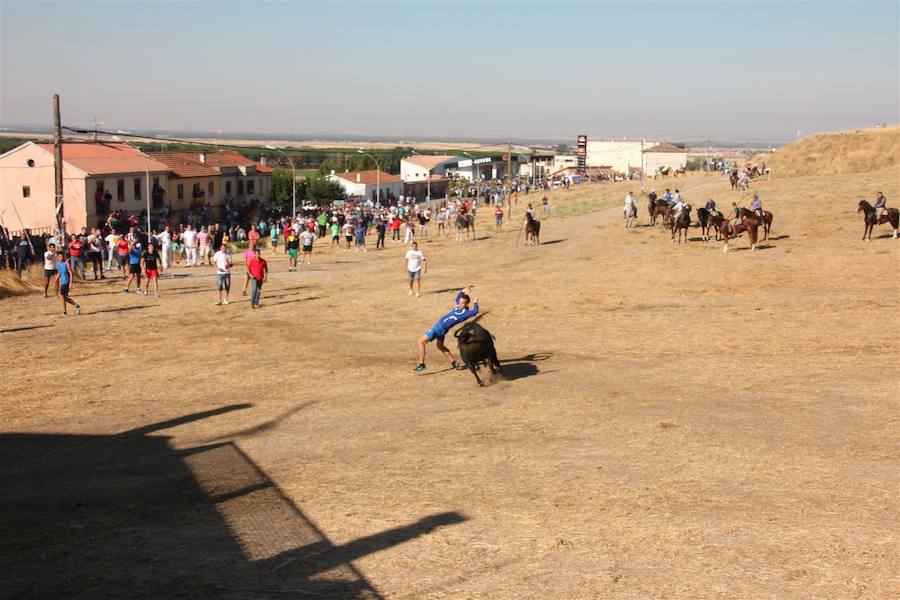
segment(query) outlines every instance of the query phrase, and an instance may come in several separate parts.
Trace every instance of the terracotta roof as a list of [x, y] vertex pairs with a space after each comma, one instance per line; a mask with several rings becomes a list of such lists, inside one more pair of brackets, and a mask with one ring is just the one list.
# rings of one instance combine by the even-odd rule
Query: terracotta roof
[[154, 158], [164, 164], [178, 177], [186, 178], [189, 177], [199, 177], [218, 176], [219, 172], [217, 169], [200, 162], [199, 154], [195, 152], [166, 152], [162, 153], [151, 153]]
[[206, 153], [206, 164], [215, 167], [229, 167], [252, 166], [256, 165], [256, 162], [241, 155], [238, 152], [231, 150], [224, 151], [210, 152]]
[[[399, 176], [390, 174], [385, 172], [380, 172], [380, 176], [375, 175], [380, 171], [374, 170], [368, 170], [356, 172], [351, 172], [335, 173], [335, 176], [353, 183], [360, 183], [368, 185], [374, 185], [378, 182], [385, 184], [390, 183], [396, 183], [401, 181]], [[357, 181], [357, 175], [359, 175], [359, 181]]]
[[259, 173], [272, 173], [273, 169], [267, 166], [260, 163], [256, 163], [256, 171]]
[[645, 153], [686, 153], [686, 149], [679, 147], [667, 142], [662, 142], [654, 146], [645, 150]]
[[404, 158], [405, 161], [427, 169], [431, 169], [446, 161], [455, 159], [458, 157], [447, 155], [412, 155]]
[[[169, 167], [132, 147], [121, 143], [74, 142], [64, 143], [62, 149], [63, 161], [90, 175], [125, 173], [140, 173], [148, 169], [152, 172], [163, 172], [168, 171]], [[54, 144], [36, 144], [50, 153], [54, 152]]]

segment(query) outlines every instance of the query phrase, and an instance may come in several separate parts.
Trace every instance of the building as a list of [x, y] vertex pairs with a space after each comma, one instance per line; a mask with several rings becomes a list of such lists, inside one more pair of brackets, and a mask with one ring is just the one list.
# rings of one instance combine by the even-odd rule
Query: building
[[[446, 172], [449, 177], [460, 177], [470, 180], [482, 181], [504, 179], [507, 174], [507, 155], [493, 156], [461, 159], [454, 162], [446, 163]], [[512, 176], [516, 177], [519, 173], [520, 161], [524, 162], [528, 160], [527, 156], [512, 157]]]
[[548, 169], [548, 176], [552, 176], [554, 174], [569, 168], [572, 167], [577, 167], [577, 155], [555, 155], [551, 164]]
[[400, 167], [400, 177], [404, 184], [404, 196], [419, 201], [425, 201], [428, 197], [435, 198], [446, 198], [450, 179], [447, 175], [447, 167], [463, 158], [458, 156], [440, 155], [412, 155], [401, 159]]
[[662, 142], [645, 150], [644, 155], [644, 174], [651, 176], [661, 167], [679, 168], [686, 167], [687, 159], [687, 150], [683, 147], [677, 146], [667, 142]]
[[[84, 227], [93, 227], [106, 220], [111, 211], [120, 210], [132, 213], [139, 213], [147, 208], [147, 171], [150, 177], [152, 209], [161, 207], [169, 172], [168, 166], [124, 143], [66, 142], [62, 144], [63, 167], [63, 204], [67, 231], [74, 232]], [[0, 156], [0, 223], [12, 232], [26, 228], [36, 233], [50, 232], [56, 229], [55, 204], [54, 145], [28, 142]]]
[[448, 165], [456, 163], [465, 158], [459, 156], [439, 155], [412, 155], [401, 159], [400, 167], [400, 177], [405, 183], [409, 183], [419, 181], [426, 181], [432, 175], [446, 176]]
[[150, 154], [153, 158], [166, 165], [171, 171], [168, 181], [165, 204], [173, 212], [188, 211], [195, 203], [208, 203], [214, 210], [233, 201], [242, 204], [257, 200], [269, 200], [271, 192], [271, 169], [233, 151], [212, 152], [163, 152]]
[[646, 174], [651, 175], [658, 166], [667, 166], [675, 168], [686, 165], [687, 155], [685, 148], [666, 142], [659, 143], [646, 140], [629, 141], [625, 140], [592, 141], [588, 137], [586, 157], [586, 166], [591, 167], [609, 167], [620, 173], [630, 173], [636, 168], [642, 168]]
[[399, 176], [372, 169], [355, 172], [336, 173], [332, 171], [328, 179], [337, 183], [342, 187], [346, 196], [364, 199], [376, 203], [376, 190], [380, 190], [380, 204], [386, 204], [389, 200], [398, 198], [403, 192], [403, 182]]

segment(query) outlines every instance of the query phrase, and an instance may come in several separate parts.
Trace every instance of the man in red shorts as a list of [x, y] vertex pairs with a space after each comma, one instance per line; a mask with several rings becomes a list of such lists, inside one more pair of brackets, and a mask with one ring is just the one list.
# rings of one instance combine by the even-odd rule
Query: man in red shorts
[[159, 297], [159, 286], [158, 281], [160, 272], [162, 271], [161, 262], [161, 257], [154, 243], [151, 242], [143, 253], [141, 258], [144, 272], [146, 277], [145, 290], [145, 295], [149, 295], [150, 282], [153, 281], [155, 288], [155, 295]]

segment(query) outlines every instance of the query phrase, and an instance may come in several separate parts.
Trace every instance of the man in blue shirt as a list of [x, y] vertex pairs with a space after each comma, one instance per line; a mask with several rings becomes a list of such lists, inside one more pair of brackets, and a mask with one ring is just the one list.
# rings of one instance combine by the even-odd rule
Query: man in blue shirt
[[59, 316], [67, 316], [67, 305], [70, 304], [74, 306], [76, 315], [81, 314], [81, 306], [69, 297], [69, 292], [72, 281], [72, 268], [70, 263], [65, 258], [63, 251], [57, 251], [57, 275], [59, 279], [59, 292], [62, 299], [62, 312]]
[[451, 328], [478, 314], [479, 309], [477, 297], [470, 308], [469, 288], [465, 287], [457, 295], [455, 300], [456, 308], [440, 318], [418, 341], [419, 361], [413, 371], [418, 373], [425, 370], [426, 345], [431, 341], [435, 341], [437, 349], [450, 361], [452, 369], [458, 368], [458, 363], [454, 360], [450, 351], [444, 344], [444, 339]]
[[764, 213], [762, 207], [762, 202], [758, 195], [754, 194], [752, 203], [751, 204], [751, 208], [760, 220], [760, 224], [764, 222]]

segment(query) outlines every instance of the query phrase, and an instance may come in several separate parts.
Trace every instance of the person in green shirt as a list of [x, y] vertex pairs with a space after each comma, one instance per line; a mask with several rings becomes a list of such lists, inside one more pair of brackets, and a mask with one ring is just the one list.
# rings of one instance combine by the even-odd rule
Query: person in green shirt
[[328, 215], [324, 212], [318, 216], [318, 237], [322, 239], [325, 235], [328, 222]]
[[286, 239], [286, 246], [289, 257], [289, 271], [296, 271], [297, 267], [299, 250], [299, 239], [292, 229]]
[[331, 246], [334, 247], [335, 245], [340, 246], [340, 238], [339, 240], [340, 232], [340, 228], [339, 224], [335, 218], [331, 224], [330, 230], [332, 239], [332, 243]]

